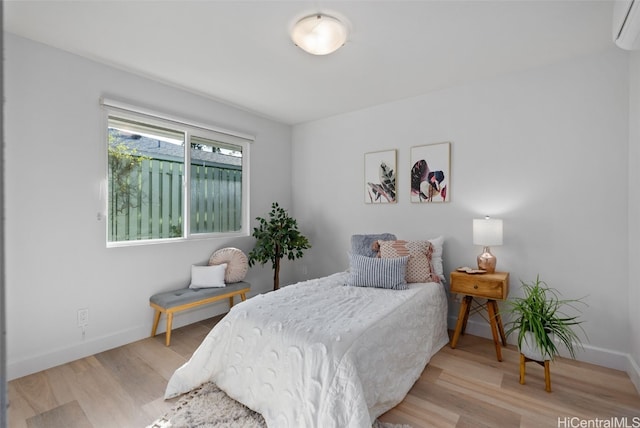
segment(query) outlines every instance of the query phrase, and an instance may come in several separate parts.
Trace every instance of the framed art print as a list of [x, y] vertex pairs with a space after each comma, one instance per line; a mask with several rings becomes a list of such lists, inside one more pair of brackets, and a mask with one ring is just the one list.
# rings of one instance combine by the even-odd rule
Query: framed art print
[[365, 175], [364, 184], [364, 201], [368, 204], [380, 203], [385, 204], [392, 203], [396, 203], [397, 199], [396, 184], [396, 150], [383, 151], [368, 153], [364, 154], [364, 171]]
[[449, 202], [451, 197], [450, 178], [450, 142], [411, 147], [411, 167], [410, 176], [411, 190], [410, 197], [412, 202], [421, 203], [444, 202]]

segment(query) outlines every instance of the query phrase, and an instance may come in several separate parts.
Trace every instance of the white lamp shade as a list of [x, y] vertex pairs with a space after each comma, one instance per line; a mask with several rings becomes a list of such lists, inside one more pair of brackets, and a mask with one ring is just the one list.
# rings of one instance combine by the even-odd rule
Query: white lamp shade
[[307, 52], [316, 55], [325, 55], [333, 52], [342, 46], [346, 41], [348, 33], [344, 24], [337, 19], [327, 15], [315, 14], [304, 18], [297, 22], [293, 28], [291, 36], [295, 44]]
[[473, 219], [473, 245], [489, 246], [502, 245], [503, 241], [503, 223], [501, 219], [496, 219], [487, 218], [483, 219]]

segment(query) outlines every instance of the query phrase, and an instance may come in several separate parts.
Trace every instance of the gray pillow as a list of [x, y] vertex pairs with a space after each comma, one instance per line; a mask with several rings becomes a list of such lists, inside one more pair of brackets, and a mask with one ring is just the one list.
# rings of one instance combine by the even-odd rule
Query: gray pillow
[[399, 290], [407, 289], [406, 272], [409, 256], [394, 258], [373, 258], [350, 253], [350, 274], [347, 284], [351, 286], [382, 288], [388, 289]]
[[379, 240], [395, 240], [397, 239], [395, 235], [390, 233], [383, 233], [379, 234], [374, 234], [352, 235], [351, 238], [351, 253], [354, 254], [369, 257], [377, 257], [377, 252], [372, 249], [373, 243]]

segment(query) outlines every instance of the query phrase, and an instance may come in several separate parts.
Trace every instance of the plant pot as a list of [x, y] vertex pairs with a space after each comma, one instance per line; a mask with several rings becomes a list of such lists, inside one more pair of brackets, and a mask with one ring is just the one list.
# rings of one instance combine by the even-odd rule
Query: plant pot
[[520, 352], [528, 358], [532, 360], [543, 362], [542, 361], [553, 359], [547, 354], [544, 354], [538, 345], [532, 333], [528, 331], [526, 331], [520, 347]]

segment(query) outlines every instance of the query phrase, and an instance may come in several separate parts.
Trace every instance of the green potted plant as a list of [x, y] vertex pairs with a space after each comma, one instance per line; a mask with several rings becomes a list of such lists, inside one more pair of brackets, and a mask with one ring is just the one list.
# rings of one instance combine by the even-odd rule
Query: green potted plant
[[537, 276], [534, 282], [528, 283], [521, 281], [524, 297], [518, 297], [508, 300], [505, 314], [511, 314], [512, 320], [506, 324], [507, 330], [507, 336], [515, 332], [518, 334], [517, 341], [521, 353], [531, 360], [539, 361], [552, 360], [560, 353], [556, 345], [555, 338], [567, 349], [571, 357], [575, 359], [576, 347], [581, 347], [582, 343], [573, 327], [579, 328], [584, 334], [584, 331], [580, 325], [583, 321], [579, 319], [579, 315], [570, 316], [564, 313], [564, 308], [570, 307], [579, 312], [576, 303], [584, 304], [581, 299], [560, 299], [558, 291], [550, 287]]
[[277, 202], [274, 202], [268, 219], [260, 217], [255, 218], [259, 221], [259, 226], [254, 228], [252, 236], [256, 238], [256, 245], [250, 252], [248, 256], [250, 266], [252, 266], [257, 262], [263, 265], [271, 260], [274, 271], [274, 290], [279, 289], [279, 283], [280, 261], [286, 255], [289, 260], [293, 260], [302, 257], [305, 249], [312, 248], [307, 238], [299, 232], [296, 220], [292, 218], [288, 215], [287, 211], [280, 207]]

